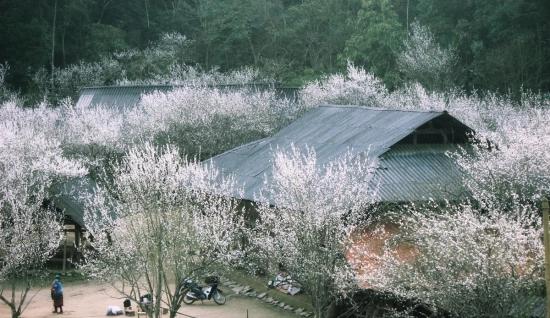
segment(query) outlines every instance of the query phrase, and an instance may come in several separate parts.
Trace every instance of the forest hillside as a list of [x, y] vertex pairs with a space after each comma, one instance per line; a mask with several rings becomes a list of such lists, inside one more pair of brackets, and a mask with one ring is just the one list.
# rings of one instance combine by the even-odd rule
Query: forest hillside
[[[285, 85], [297, 86], [323, 75], [344, 72], [349, 62], [381, 78], [391, 91], [409, 81], [435, 86], [430, 74], [420, 72], [426, 65], [411, 66], [410, 54], [420, 60], [435, 60], [430, 45], [436, 45], [446, 61], [444, 78], [436, 79], [438, 90], [451, 83], [469, 93], [477, 91], [517, 92], [521, 89], [550, 92], [550, 2], [543, 0], [463, 1], [437, 0], [138, 0], [22, 0], [0, 2], [0, 62], [11, 66], [5, 82], [14, 90], [43, 96], [47, 84], [49, 95], [67, 95], [56, 88], [56, 72], [79, 67], [97, 73], [93, 66], [109, 69], [82, 85], [111, 85], [123, 79], [133, 81], [165, 75], [175, 71], [174, 66], [190, 65], [208, 71], [215, 69], [225, 72], [251, 67]], [[422, 44], [410, 42], [415, 31], [430, 34], [431, 40]]]

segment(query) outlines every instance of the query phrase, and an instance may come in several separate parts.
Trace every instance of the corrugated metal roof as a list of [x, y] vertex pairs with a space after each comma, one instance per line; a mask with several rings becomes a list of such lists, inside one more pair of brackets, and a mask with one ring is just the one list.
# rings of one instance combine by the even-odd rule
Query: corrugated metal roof
[[[167, 92], [182, 86], [180, 85], [144, 85], [142, 86], [118, 86], [88, 87], [84, 88], [76, 105], [78, 107], [85, 107], [101, 105], [106, 105], [111, 107], [115, 107], [119, 109], [130, 108], [138, 104], [143, 94], [150, 94], [157, 91], [163, 92]], [[210, 87], [215, 87], [221, 90], [230, 92], [239, 90], [246, 87], [255, 91], [265, 91], [275, 89], [277, 96], [281, 98], [284, 97], [293, 100], [297, 99], [297, 94], [298, 88], [284, 87], [279, 87], [269, 84], [256, 84], [236, 85], [216, 85]]]
[[445, 154], [449, 151], [454, 152], [459, 150], [454, 144], [428, 144], [424, 145], [395, 145], [380, 157], [379, 164], [376, 174], [376, 178], [379, 183], [378, 201], [414, 201], [443, 198], [456, 199], [463, 199], [467, 198], [467, 192], [462, 183], [462, 172], [450, 157]]
[[379, 200], [384, 201], [397, 201], [420, 200], [430, 197], [441, 198], [441, 190], [456, 193], [461, 174], [459, 170], [443, 152], [452, 149], [452, 145], [395, 145], [398, 141], [411, 134], [422, 125], [437, 117], [453, 118], [443, 111], [384, 109], [354, 106], [322, 105], [312, 110], [270, 138], [263, 139], [234, 149], [213, 158], [206, 163], [212, 162], [226, 174], [235, 174], [238, 184], [244, 188], [244, 196], [235, 196], [249, 200], [254, 200], [254, 195], [260, 192], [265, 175], [270, 179], [272, 166], [271, 159], [274, 150], [279, 148], [289, 150], [292, 144], [304, 153], [308, 145], [316, 150], [318, 164], [323, 165], [342, 156], [349, 150], [356, 155], [368, 152], [372, 158], [381, 157], [382, 168], [376, 174], [380, 183]]
[[53, 195], [53, 199], [52, 201], [55, 207], [64, 212], [66, 216], [68, 216], [76, 223], [85, 229], [84, 218], [84, 204], [80, 197], [81, 195], [88, 194], [92, 194], [97, 185], [93, 179], [83, 177], [81, 178], [74, 178], [64, 183], [55, 185], [50, 191]]
[[90, 87], [84, 88], [75, 107], [85, 107], [101, 105], [105, 105], [120, 109], [129, 108], [133, 107], [139, 103], [142, 94], [150, 94], [157, 91], [167, 92], [174, 89], [174, 86], [162, 85], [156, 86], [118, 86], [96, 87]]
[[[66, 182], [59, 184], [53, 186], [50, 191], [53, 197], [52, 202], [56, 208], [64, 212], [66, 216], [69, 216], [72, 220], [83, 228], [86, 228], [84, 220], [84, 207], [85, 205], [82, 197], [86, 195], [96, 196], [94, 191], [97, 187], [97, 183], [93, 179], [86, 177], [79, 177], [71, 179]], [[111, 212], [115, 211], [116, 202], [115, 200], [111, 200]]]

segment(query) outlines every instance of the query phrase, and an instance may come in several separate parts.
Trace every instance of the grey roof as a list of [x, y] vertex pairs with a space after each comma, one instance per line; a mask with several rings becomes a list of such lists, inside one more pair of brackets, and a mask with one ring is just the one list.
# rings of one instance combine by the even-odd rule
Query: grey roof
[[[102, 105], [106, 105], [111, 107], [115, 107], [119, 109], [130, 108], [138, 104], [143, 94], [150, 94], [157, 91], [164, 92], [170, 91], [182, 85], [138, 85], [136, 86], [114, 86], [92, 87], [87, 87], [83, 89], [76, 105], [78, 107], [84, 107]], [[266, 90], [275, 89], [279, 97], [284, 97], [292, 100], [296, 99], [297, 88], [289, 87], [279, 87], [269, 84], [256, 84], [236, 85], [217, 85], [214, 87], [227, 91], [233, 91], [246, 87], [255, 90], [265, 91]]]
[[92, 194], [97, 185], [95, 181], [89, 178], [82, 177], [80, 178], [75, 178], [63, 183], [55, 185], [50, 189], [50, 191], [53, 197], [52, 202], [56, 208], [64, 212], [66, 216], [68, 216], [76, 223], [82, 227], [85, 228], [84, 217], [84, 203], [80, 198], [81, 194], [87, 193], [88, 194]]
[[[94, 180], [88, 177], [78, 177], [69, 180], [63, 183], [57, 184], [51, 187], [50, 192], [52, 196], [51, 203], [59, 210], [63, 211], [63, 213], [83, 228], [86, 228], [84, 220], [84, 215], [85, 205], [83, 197], [88, 195], [95, 196], [97, 195], [95, 191], [97, 184]], [[117, 204], [116, 200], [111, 198], [109, 201], [111, 212], [114, 212]]]
[[88, 87], [84, 88], [75, 107], [84, 107], [102, 105], [106, 105], [120, 109], [129, 108], [133, 107], [139, 103], [142, 94], [150, 94], [156, 91], [166, 92], [172, 90], [175, 86], [163, 85], [158, 85], [154, 86], [117, 86], [95, 87]]
[[379, 201], [398, 201], [421, 200], [431, 197], [440, 198], [443, 192], [451, 192], [459, 197], [460, 171], [444, 153], [453, 149], [452, 144], [430, 145], [395, 145], [411, 134], [418, 128], [436, 118], [467, 131], [471, 130], [444, 111], [384, 109], [354, 106], [322, 105], [312, 110], [270, 138], [259, 140], [231, 150], [210, 159], [207, 163], [213, 162], [225, 175], [234, 174], [238, 184], [244, 188], [244, 195], [240, 196], [235, 192], [236, 197], [252, 201], [262, 188], [265, 175], [270, 180], [272, 173], [271, 155], [276, 148], [289, 150], [292, 144], [303, 152], [307, 146], [315, 148], [318, 165], [323, 165], [342, 156], [349, 150], [355, 155], [367, 153], [374, 159], [379, 159], [380, 166], [375, 175], [380, 182]]
[[[448, 144], [428, 144], [424, 145], [395, 145], [380, 157], [379, 168], [376, 172], [376, 176], [379, 183], [378, 200], [389, 202], [416, 200], [425, 200], [432, 198], [465, 199], [468, 195], [462, 183], [462, 172], [459, 168], [446, 153], [450, 151], [461, 151], [456, 145]], [[470, 150], [470, 147], [463, 147], [464, 150]]]

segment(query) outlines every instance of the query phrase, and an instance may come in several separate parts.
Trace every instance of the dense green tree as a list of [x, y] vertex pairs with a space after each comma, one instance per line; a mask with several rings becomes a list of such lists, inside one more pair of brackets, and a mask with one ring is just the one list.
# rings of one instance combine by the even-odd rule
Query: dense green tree
[[394, 87], [397, 83], [396, 56], [402, 45], [405, 34], [405, 30], [399, 21], [397, 16], [389, 0], [362, 0], [363, 5], [356, 18], [349, 21], [353, 26], [353, 32], [346, 44], [344, 51], [340, 58], [345, 61], [347, 60], [352, 62], [356, 65], [364, 66], [366, 70], [373, 73], [384, 80], [390, 88]]
[[418, 14], [417, 10], [418, 6], [418, 0], [390, 0], [391, 4], [399, 18], [399, 20], [405, 27], [409, 33], [411, 25], [415, 20]]
[[548, 46], [550, 39], [550, 22], [548, 18], [550, 13], [550, 6], [547, 1], [501, 1], [500, 6], [488, 6], [484, 1], [479, 1], [479, 6], [476, 12], [475, 27], [479, 28], [478, 34], [487, 35], [478, 39], [487, 50], [476, 53], [474, 66], [478, 72], [485, 76], [478, 81], [485, 80], [481, 84], [491, 89], [498, 89], [517, 91], [522, 87], [538, 90], [542, 89], [546, 90], [550, 88], [548, 76], [550, 72], [550, 50]]
[[445, 0], [418, 0], [418, 20], [432, 29], [443, 46], [453, 45], [457, 47], [461, 64], [464, 69], [466, 88], [518, 91], [522, 88], [548, 91], [550, 87], [549, 79], [550, 69], [549, 55], [550, 51], [548, 44], [550, 40], [550, 2], [542, 0], [511, 0], [493, 1], [473, 0], [461, 2]]
[[11, 67], [10, 73], [7, 76], [7, 82], [16, 87], [20, 87], [24, 85], [24, 78], [28, 68], [31, 67], [46, 65], [50, 59], [51, 39], [51, 24], [50, 17], [53, 10], [48, 1], [20, 0], [22, 1], [0, 1], [0, 19], [1, 23], [0, 32], [0, 59], [1, 63], [8, 62]]
[[89, 27], [89, 35], [82, 44], [84, 49], [82, 53], [85, 60], [97, 60], [104, 56], [114, 52], [125, 50], [129, 48], [124, 40], [125, 32], [111, 25], [99, 24], [91, 24]]
[[352, 29], [346, 22], [349, 17], [355, 15], [360, 6], [360, 2], [351, 0], [346, 1], [328, 0], [309, 0], [288, 9], [289, 13], [290, 25], [286, 36], [287, 44], [293, 44], [291, 57], [298, 62], [300, 66], [304, 66], [316, 70], [334, 70], [338, 64], [337, 56], [343, 49], [347, 38]]

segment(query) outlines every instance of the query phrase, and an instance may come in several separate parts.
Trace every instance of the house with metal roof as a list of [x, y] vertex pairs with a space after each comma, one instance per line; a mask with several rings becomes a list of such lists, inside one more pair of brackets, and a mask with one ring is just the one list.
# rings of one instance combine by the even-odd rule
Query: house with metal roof
[[[87, 87], [83, 89], [77, 102], [76, 107], [86, 107], [102, 105], [120, 109], [131, 108], [137, 105], [141, 99], [142, 95], [147, 94], [151, 94], [155, 92], [168, 92], [183, 86], [181, 85], [134, 85], [132, 86], [115, 86]], [[253, 91], [266, 91], [274, 89], [278, 97], [282, 97], [295, 100], [298, 88], [288, 87], [280, 87], [270, 84], [248, 84], [244, 85], [238, 84], [220, 85], [211, 86], [227, 92], [235, 91], [245, 87]]]
[[146, 86], [114, 86], [92, 87], [83, 88], [75, 107], [86, 107], [102, 105], [106, 105], [117, 109], [132, 108], [138, 104], [143, 94], [150, 94], [156, 92], [168, 92], [174, 89], [174, 86], [166, 85], [150, 85]]
[[[84, 234], [86, 227], [84, 215], [85, 213], [85, 197], [96, 197], [96, 193], [97, 183], [92, 179], [88, 177], [76, 177], [61, 183], [54, 184], [50, 189], [51, 197], [49, 201], [54, 209], [63, 214], [64, 238], [59, 253], [54, 258], [50, 259], [50, 266], [56, 266], [55, 262], [62, 262], [63, 271], [69, 265], [68, 260], [78, 261], [81, 257], [81, 251], [78, 251], [76, 247], [80, 246], [81, 241], [84, 239]], [[112, 210], [117, 201], [112, 199]]]
[[76, 261], [80, 259], [81, 254], [76, 248], [80, 243], [83, 238], [83, 234], [86, 228], [84, 221], [84, 203], [81, 198], [81, 194], [92, 194], [96, 185], [95, 181], [87, 177], [74, 178], [62, 183], [54, 184], [49, 191], [51, 195], [49, 202], [54, 209], [63, 215], [64, 237], [57, 255], [51, 258], [48, 263], [48, 267], [56, 267], [61, 263], [62, 269], [65, 270], [67, 266], [71, 265], [68, 260]]
[[271, 137], [256, 141], [231, 150], [210, 159], [221, 171], [223, 175], [234, 175], [239, 187], [244, 188], [243, 192], [234, 191], [234, 197], [248, 201], [254, 201], [255, 194], [258, 195], [264, 183], [264, 178], [272, 179], [272, 164], [271, 159], [274, 149], [290, 150], [291, 145], [305, 152], [306, 146], [315, 148], [318, 165], [323, 165], [345, 154], [349, 150], [355, 155], [367, 154], [377, 165], [374, 175], [379, 186], [377, 197], [378, 202], [399, 202], [422, 201], [430, 199], [459, 199], [467, 197], [462, 185], [462, 173], [460, 169], [446, 153], [450, 151], [457, 151], [461, 145], [467, 145], [472, 130], [445, 111], [386, 109], [357, 106], [320, 105]]
[[74, 178], [62, 183], [54, 185], [50, 191], [53, 195], [51, 202], [57, 210], [64, 212], [64, 223], [69, 224], [81, 229], [85, 229], [84, 215], [85, 207], [85, 201], [81, 198], [87, 195], [91, 196], [95, 195], [94, 191], [98, 184], [92, 179], [88, 177], [80, 177], [78, 178]]

